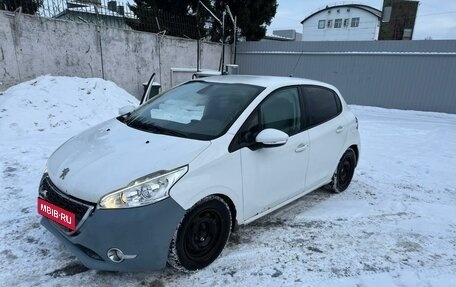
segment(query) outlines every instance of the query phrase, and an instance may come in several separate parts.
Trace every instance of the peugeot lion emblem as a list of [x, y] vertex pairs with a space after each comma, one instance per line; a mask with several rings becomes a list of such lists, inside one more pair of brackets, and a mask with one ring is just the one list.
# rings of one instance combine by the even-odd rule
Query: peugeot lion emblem
[[62, 174], [60, 176], [61, 179], [64, 180], [66, 175], [67, 175], [70, 170], [69, 168], [65, 168], [62, 172]]

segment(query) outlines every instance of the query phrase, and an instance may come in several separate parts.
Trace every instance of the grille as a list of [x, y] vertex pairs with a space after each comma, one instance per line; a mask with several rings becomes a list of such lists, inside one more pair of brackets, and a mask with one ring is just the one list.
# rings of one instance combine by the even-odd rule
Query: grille
[[[93, 206], [87, 203], [80, 202], [80, 200], [74, 199], [66, 195], [63, 195], [61, 191], [53, 184], [48, 176], [45, 176], [42, 181], [40, 187], [40, 194], [42, 198], [49, 202], [66, 210], [75, 214], [76, 224], [76, 230], [78, 229], [85, 219], [86, 213], [87, 215], [93, 210]], [[67, 232], [71, 233], [72, 231], [64, 226], [58, 225], [62, 229]], [[48, 192], [43, 192], [45, 190]]]

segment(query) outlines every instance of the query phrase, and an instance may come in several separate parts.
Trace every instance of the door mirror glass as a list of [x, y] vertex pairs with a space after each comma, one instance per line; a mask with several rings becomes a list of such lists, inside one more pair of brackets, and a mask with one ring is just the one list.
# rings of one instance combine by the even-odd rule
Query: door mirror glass
[[285, 132], [275, 129], [263, 129], [256, 137], [256, 142], [261, 144], [267, 147], [271, 147], [283, 145], [287, 142], [289, 137]]
[[135, 110], [135, 106], [131, 105], [126, 105], [128, 106], [125, 106], [119, 109], [119, 115], [123, 115], [131, 112]]

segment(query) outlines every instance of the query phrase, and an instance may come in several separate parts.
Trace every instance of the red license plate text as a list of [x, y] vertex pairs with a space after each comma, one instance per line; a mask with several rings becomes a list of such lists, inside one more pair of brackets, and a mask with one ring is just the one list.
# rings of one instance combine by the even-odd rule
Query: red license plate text
[[75, 214], [72, 213], [63, 209], [44, 200], [38, 197], [38, 213], [43, 216], [56, 222], [68, 228], [73, 231], [76, 229], [76, 223]]

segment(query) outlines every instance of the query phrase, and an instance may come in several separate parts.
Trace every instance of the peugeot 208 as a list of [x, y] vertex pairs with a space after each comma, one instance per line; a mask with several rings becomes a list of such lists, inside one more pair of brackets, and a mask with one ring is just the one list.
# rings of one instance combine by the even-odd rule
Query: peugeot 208
[[122, 115], [93, 127], [70, 139], [56, 150], [49, 159], [39, 188], [38, 211], [42, 216], [42, 224], [68, 247], [83, 264], [90, 268], [105, 270], [130, 271], [161, 269], [168, 264], [180, 270], [197, 270], [205, 267], [215, 260], [222, 251], [234, 226], [251, 222], [287, 204], [320, 187], [325, 186], [335, 192], [344, 191], [350, 183], [359, 158], [360, 144], [357, 120], [335, 87], [322, 82], [288, 77], [238, 76], [217, 76], [189, 81], [154, 97], [135, 109], [122, 108]]

